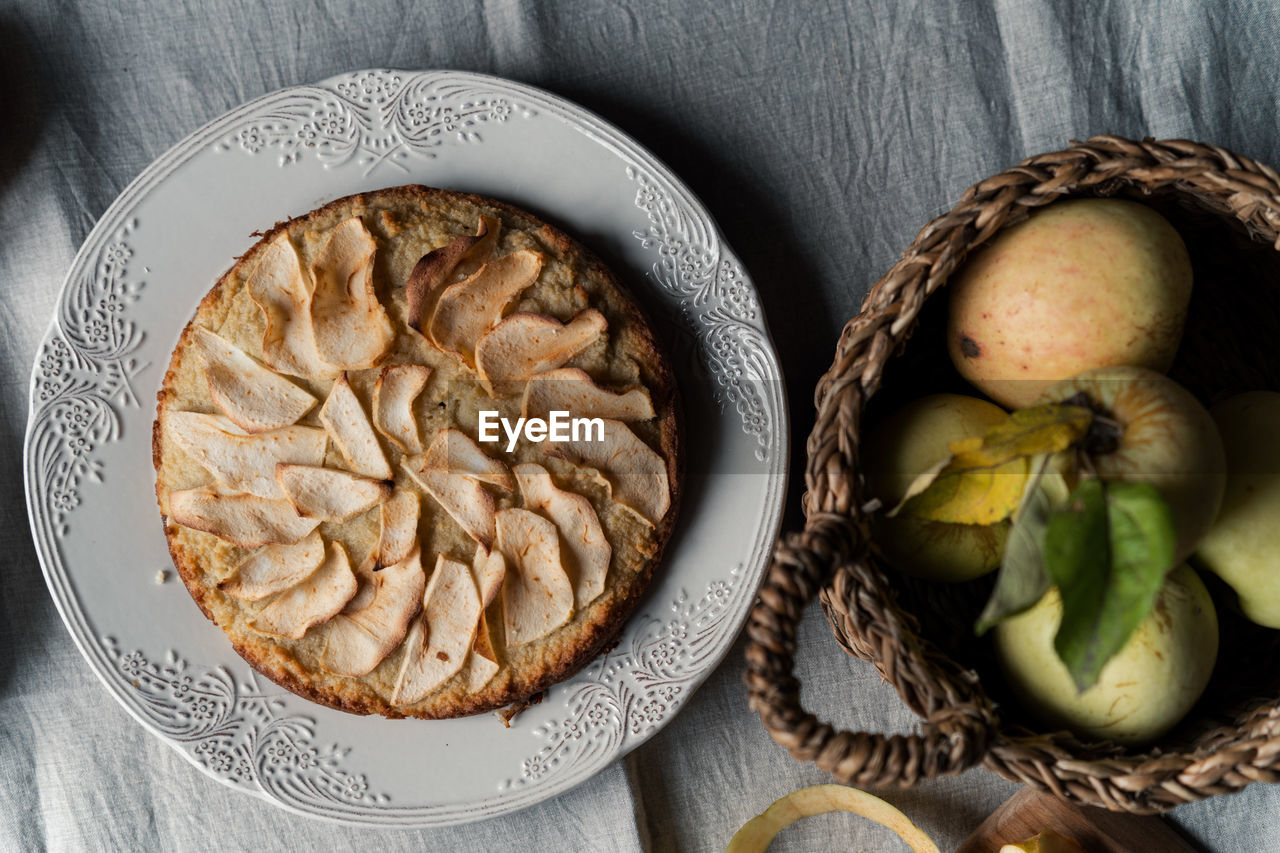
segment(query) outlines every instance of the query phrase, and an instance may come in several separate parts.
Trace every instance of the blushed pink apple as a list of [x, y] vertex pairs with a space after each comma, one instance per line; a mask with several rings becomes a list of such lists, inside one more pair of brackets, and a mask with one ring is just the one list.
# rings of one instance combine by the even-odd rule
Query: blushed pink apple
[[1147, 482], [1157, 489], [1172, 511], [1177, 530], [1176, 561], [1185, 560], [1216, 521], [1226, 485], [1226, 459], [1222, 441], [1211, 415], [1190, 392], [1165, 375], [1141, 367], [1108, 367], [1088, 371], [1051, 387], [1038, 402], [1063, 402], [1083, 394], [1092, 405], [1114, 420], [1120, 429], [1115, 450], [1089, 457], [1098, 477], [1104, 481]]
[[1163, 372], [1171, 366], [1181, 337], [1192, 285], [1192, 272], [1186, 248], [1176, 230], [1154, 210], [1134, 202], [1110, 199], [1083, 199], [1054, 203], [1031, 215], [1027, 221], [1006, 229], [970, 258], [951, 280], [947, 348], [960, 374], [1006, 408], [1025, 408], [1051, 384], [1099, 366], [1135, 365]]

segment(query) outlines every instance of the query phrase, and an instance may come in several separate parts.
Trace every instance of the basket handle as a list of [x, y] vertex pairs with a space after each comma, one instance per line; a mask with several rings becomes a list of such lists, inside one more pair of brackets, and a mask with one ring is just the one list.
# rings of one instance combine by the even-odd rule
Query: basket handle
[[[918, 630], [896, 604], [888, 580], [868, 556], [868, 536], [857, 462], [859, 429], [865, 403], [878, 389], [884, 362], [913, 322], [925, 294], [939, 286], [941, 272], [926, 276], [916, 256], [904, 256], [885, 279], [906, 276], [907, 287], [873, 288], [867, 303], [883, 301], [894, 310], [865, 311], [845, 325], [832, 365], [819, 383], [816, 395], [817, 419], [808, 439], [804, 529], [780, 539], [749, 619], [746, 680], [750, 707], [759, 713], [766, 730], [798, 760], [811, 761], [841, 781], [866, 787], [911, 786], [921, 779], [962, 772], [982, 761], [997, 725], [993, 707], [972, 689], [974, 682], [915, 641]], [[825, 585], [824, 602], [837, 617], [830, 620], [849, 650], [875, 663], [909, 706], [924, 718], [918, 733], [903, 736], [839, 730], [807, 711], [800, 702], [800, 682], [794, 675], [797, 629], [806, 607]]]
[[[939, 707], [927, 715], [917, 734], [899, 735], [839, 730], [807, 711], [800, 702], [800, 682], [794, 675], [797, 628], [806, 608], [826, 581], [830, 565], [840, 565], [826, 594], [848, 601], [847, 593], [868, 589], [867, 580], [858, 576], [869, 570], [864, 560], [855, 557], [853, 550], [866, 551], [863, 541], [846, 520], [828, 515], [812, 518], [804, 531], [788, 535], [777, 544], [770, 569], [749, 617], [746, 678], [750, 707], [760, 714], [768, 733], [798, 760], [811, 761], [843, 783], [867, 787], [908, 787], [923, 779], [958, 773], [978, 764], [985, 755], [995, 723], [988, 709], [965, 702]], [[866, 636], [861, 632], [852, 632], [851, 637]]]

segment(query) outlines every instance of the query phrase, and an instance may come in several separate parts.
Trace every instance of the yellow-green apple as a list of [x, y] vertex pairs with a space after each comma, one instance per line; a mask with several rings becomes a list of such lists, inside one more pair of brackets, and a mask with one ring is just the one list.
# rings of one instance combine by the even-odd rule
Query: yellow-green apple
[[1115, 448], [1109, 452], [1091, 454], [1088, 458], [1097, 476], [1104, 481], [1145, 482], [1156, 488], [1171, 508], [1177, 532], [1175, 561], [1185, 560], [1212, 526], [1218, 514], [1226, 483], [1226, 463], [1221, 439], [1209, 413], [1190, 392], [1165, 375], [1141, 367], [1108, 367], [1091, 370], [1056, 384], [1046, 391], [1039, 402], [1084, 401], [1115, 424]]
[[[917, 476], [948, 457], [950, 442], [978, 435], [1008, 417], [1002, 409], [980, 398], [951, 394], [938, 394], [919, 399], [894, 412], [870, 434], [863, 455], [869, 490], [889, 509], [898, 505]], [[1001, 563], [1008, 523], [987, 526], [959, 524], [923, 520], [904, 513], [889, 517], [882, 512], [874, 515], [871, 535], [888, 562], [903, 573], [931, 580], [965, 581], [989, 572]]]
[[961, 375], [1006, 408], [1029, 406], [1051, 383], [1099, 366], [1139, 365], [1163, 372], [1169, 369], [1180, 341], [1192, 285], [1192, 272], [1186, 248], [1176, 230], [1154, 210], [1134, 202], [1108, 199], [1085, 199], [1054, 203], [1031, 215], [1028, 220], [1001, 232], [968, 260], [950, 281], [948, 351]]
[[1254, 622], [1272, 628], [1280, 628], [1280, 443], [1276, 437], [1280, 426], [1280, 392], [1258, 391], [1229, 398], [1214, 406], [1210, 411], [1219, 429], [1226, 452], [1227, 467], [1226, 490], [1218, 520], [1198, 547], [1198, 559], [1235, 589], [1243, 612]]
[[1009, 685], [1031, 712], [1047, 725], [1068, 728], [1082, 737], [1111, 739], [1124, 744], [1138, 744], [1155, 739], [1181, 721], [1207, 686], [1216, 658], [1219, 638], [1216, 612], [1209, 594], [1195, 572], [1184, 564], [1169, 573], [1152, 612], [1135, 630], [1123, 648], [1104, 665], [1097, 683], [1080, 693], [1054, 648], [1054, 638], [1062, 617], [1061, 599], [1055, 587], [1030, 609], [997, 625], [993, 630], [998, 657]]

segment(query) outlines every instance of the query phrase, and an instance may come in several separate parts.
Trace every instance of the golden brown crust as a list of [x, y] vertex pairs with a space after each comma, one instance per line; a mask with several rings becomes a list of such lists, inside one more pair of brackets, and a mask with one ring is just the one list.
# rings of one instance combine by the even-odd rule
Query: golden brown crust
[[[586, 609], [592, 616], [573, 622], [571, 643], [556, 633], [555, 653], [535, 667], [504, 667], [501, 675], [475, 695], [451, 688], [451, 695], [404, 708], [393, 707], [377, 690], [358, 679], [341, 679], [312, 672], [303, 660], [308, 653], [286, 643], [250, 635], [227, 623], [225, 596], [216, 589], [216, 579], [206, 571], [207, 534], [196, 533], [165, 519], [165, 531], [174, 565], [203, 614], [226, 631], [236, 651], [257, 670], [286, 689], [327, 706], [354, 713], [435, 718], [461, 716], [492, 710], [523, 700], [567, 678], [591, 660], [614, 637], [637, 606], [662, 559], [679, 506], [683, 470], [680, 405], [672, 372], [643, 312], [618, 279], [592, 253], [555, 228], [510, 205], [477, 196], [420, 186], [404, 186], [340, 198], [299, 218], [277, 223], [224, 274], [205, 296], [178, 341], [157, 399], [157, 419], [153, 428], [152, 454], [157, 473], [157, 498], [163, 514], [170, 489], [160, 415], [180, 401], [176, 390], [197, 320], [207, 325], [225, 315], [266, 244], [287, 228], [294, 239], [343, 211], [376, 210], [390, 228], [386, 211], [417, 206], [429, 211], [440, 205], [470, 207], [500, 214], [506, 228], [530, 234], [556, 262], [563, 261], [577, 270], [576, 277], [599, 289], [590, 302], [610, 304], [610, 335], [617, 334], [649, 390], [660, 417], [650, 436], [666, 463], [671, 491], [671, 507], [649, 535], [642, 562], [632, 573], [613, 566], [608, 593]], [[398, 648], [375, 672], [399, 663]]]

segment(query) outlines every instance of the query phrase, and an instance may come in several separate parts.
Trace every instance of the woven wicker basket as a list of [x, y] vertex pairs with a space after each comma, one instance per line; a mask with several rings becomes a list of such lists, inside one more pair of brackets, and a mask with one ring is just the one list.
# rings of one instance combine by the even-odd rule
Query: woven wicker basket
[[[1220, 603], [1221, 649], [1212, 684], [1186, 720], [1152, 747], [1138, 753], [1107, 742], [1081, 742], [1068, 733], [1040, 731], [1005, 692], [988, 643], [972, 636], [973, 619], [990, 589], [991, 578], [939, 589], [884, 570], [869, 539], [858, 458], [862, 423], [914, 396], [965, 387], [951, 369], [944, 346], [945, 298], [935, 295], [968, 254], [1001, 229], [1025, 219], [1029, 211], [1065, 197], [1118, 195], [1137, 198], [1161, 211], [1182, 233], [1194, 261], [1196, 284], [1186, 333], [1172, 375], [1207, 403], [1226, 395], [1259, 388], [1280, 389], [1280, 179], [1274, 170], [1215, 146], [1179, 140], [1139, 142], [1106, 135], [1028, 160], [970, 188], [954, 209], [929, 223], [888, 273], [871, 290], [860, 313], [843, 330], [834, 361], [816, 389], [817, 422], [807, 442], [805, 528], [781, 539], [749, 622], [747, 682], [751, 704], [772, 736], [799, 760], [812, 761], [841, 781], [863, 787], [911, 786], [920, 780], [981, 766], [1066, 799], [1134, 813], [1154, 813], [1205, 797], [1237, 791], [1255, 781], [1280, 781], [1280, 632], [1256, 628], [1234, 612], [1225, 588], [1206, 577]], [[872, 663], [923, 721], [916, 734], [890, 736], [837, 730], [801, 707], [794, 669], [798, 621], [818, 592], [836, 638], [849, 653]]]

